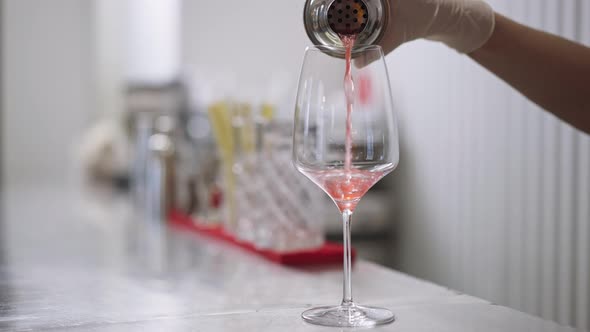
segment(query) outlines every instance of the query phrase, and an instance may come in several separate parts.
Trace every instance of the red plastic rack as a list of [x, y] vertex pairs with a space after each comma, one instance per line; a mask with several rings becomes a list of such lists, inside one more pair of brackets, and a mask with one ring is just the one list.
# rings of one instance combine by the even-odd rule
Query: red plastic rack
[[[335, 264], [342, 264], [343, 259], [344, 249], [342, 245], [337, 243], [326, 242], [323, 246], [313, 249], [289, 252], [279, 252], [268, 250], [263, 250], [256, 248], [253, 244], [241, 241], [225, 231], [222, 226], [214, 226], [204, 225], [190, 217], [178, 212], [172, 212], [169, 216], [170, 223], [175, 227], [188, 231], [204, 235], [228, 243], [265, 258], [276, 263], [289, 266], [311, 266]], [[352, 259], [355, 259], [356, 253], [353, 247], [352, 254]]]

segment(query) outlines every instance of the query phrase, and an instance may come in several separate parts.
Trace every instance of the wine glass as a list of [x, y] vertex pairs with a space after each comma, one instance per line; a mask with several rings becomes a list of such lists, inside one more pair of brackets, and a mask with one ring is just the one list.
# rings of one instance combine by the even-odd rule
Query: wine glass
[[[296, 168], [328, 194], [342, 213], [344, 242], [344, 277], [343, 298], [340, 305], [313, 308], [304, 312], [301, 317], [307, 322], [319, 325], [343, 327], [367, 327], [394, 322], [394, 315], [387, 309], [359, 305], [353, 302], [351, 287], [351, 255], [350, 232], [352, 214], [363, 195], [377, 182], [396, 168], [399, 161], [398, 135], [386, 65], [380, 46], [370, 46], [354, 50], [351, 69], [354, 84], [344, 84], [346, 60], [328, 54], [344, 54], [344, 51], [325, 46], [314, 46], [306, 50], [298, 88], [294, 124], [293, 147], [293, 161]], [[347, 128], [351, 133], [347, 139]]]

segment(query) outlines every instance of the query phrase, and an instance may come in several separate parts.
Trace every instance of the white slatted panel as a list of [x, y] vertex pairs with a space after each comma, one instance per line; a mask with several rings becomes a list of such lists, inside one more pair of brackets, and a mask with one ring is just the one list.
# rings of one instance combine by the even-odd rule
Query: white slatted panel
[[[539, 116], [540, 108], [533, 104], [525, 102], [525, 108], [527, 115], [528, 130], [525, 139], [527, 157], [526, 170], [526, 183], [525, 190], [526, 199], [524, 207], [526, 216], [525, 250], [524, 282], [522, 291], [526, 294], [524, 306], [533, 314], [539, 315], [541, 310], [541, 298], [540, 294], [541, 284], [540, 268], [544, 262], [541, 254], [542, 218], [540, 204], [542, 200], [543, 142], [543, 118]], [[543, 27], [543, 5], [533, 5], [529, 4], [527, 21], [534, 27]]]
[[[401, 114], [403, 161], [397, 177], [401, 205], [400, 267], [409, 272], [478, 296], [565, 324], [590, 330], [590, 136], [578, 132], [530, 102], [467, 58], [458, 56], [441, 46], [424, 42], [418, 42], [400, 49], [389, 59], [396, 98]], [[526, 24], [590, 44], [590, 0], [489, 0], [495, 9]]]
[[[541, 300], [542, 308], [541, 312], [542, 316], [551, 319], [556, 319], [556, 271], [557, 267], [556, 250], [557, 219], [556, 214], [558, 210], [556, 190], [558, 187], [559, 164], [558, 153], [558, 147], [560, 143], [559, 130], [559, 124], [551, 115], [544, 115], [544, 151], [543, 198], [542, 202], [543, 216], [543, 258], [541, 276], [543, 280], [541, 290], [542, 296]], [[550, 0], [546, 0], [545, 4], [544, 21], [543, 28], [554, 33], [559, 33], [558, 23], [560, 3]]]
[[[575, 205], [575, 177], [577, 165], [577, 133], [569, 125], [561, 124], [561, 138], [560, 157], [561, 163], [560, 172], [560, 209], [558, 217], [559, 223], [559, 237], [558, 242], [559, 246], [558, 285], [558, 321], [564, 325], [573, 321], [573, 310], [572, 306], [574, 294], [572, 284], [574, 280], [574, 264], [573, 260], [574, 254], [572, 245], [576, 243], [573, 232]], [[575, 8], [576, 0], [568, 0], [562, 2], [561, 11], [561, 18], [560, 25], [561, 35], [570, 39], [574, 39], [576, 34], [576, 17]]]
[[[590, 171], [590, 136], [579, 137], [578, 154], [577, 195], [576, 199], [577, 205], [577, 221], [576, 219], [577, 243], [576, 250], [577, 256], [575, 277], [576, 275], [576, 296], [575, 300], [576, 314], [576, 326], [590, 329]], [[590, 1], [584, 0], [578, 0], [577, 13], [577, 38], [587, 45], [590, 45]]]

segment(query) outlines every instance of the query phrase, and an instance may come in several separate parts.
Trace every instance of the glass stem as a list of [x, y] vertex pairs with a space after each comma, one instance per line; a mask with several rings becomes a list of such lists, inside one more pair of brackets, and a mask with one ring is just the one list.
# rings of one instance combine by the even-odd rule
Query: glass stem
[[351, 223], [352, 211], [348, 210], [344, 210], [342, 214], [343, 218], [343, 229], [344, 251], [343, 278], [343, 296], [342, 305], [349, 306], [353, 304], [352, 296], [351, 281], [351, 265], [352, 261], [351, 256]]

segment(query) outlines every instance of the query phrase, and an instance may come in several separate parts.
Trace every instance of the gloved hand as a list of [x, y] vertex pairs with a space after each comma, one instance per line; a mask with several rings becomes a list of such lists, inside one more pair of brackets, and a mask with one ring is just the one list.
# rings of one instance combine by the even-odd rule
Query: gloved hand
[[469, 53], [483, 46], [493, 33], [495, 22], [493, 9], [482, 0], [389, 0], [390, 10], [390, 20], [380, 44], [386, 54], [406, 42], [421, 38], [442, 42], [461, 53]]

